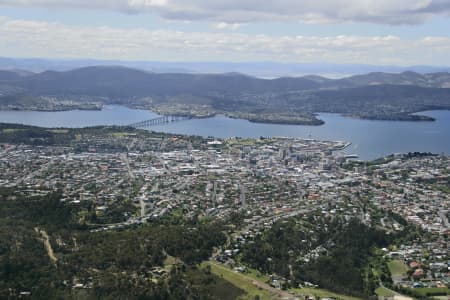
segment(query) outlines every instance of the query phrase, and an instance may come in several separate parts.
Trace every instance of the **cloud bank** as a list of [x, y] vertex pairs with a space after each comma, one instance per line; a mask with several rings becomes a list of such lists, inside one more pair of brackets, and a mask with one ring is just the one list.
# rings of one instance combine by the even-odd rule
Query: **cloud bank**
[[123, 0], [0, 0], [0, 5], [20, 7], [40, 7], [56, 9], [84, 9], [118, 11], [124, 13], [149, 13], [161, 16], [162, 18], [174, 20], [202, 20], [232, 24], [237, 23], [282, 21], [289, 21], [311, 23], [347, 22], [366, 22], [384, 24], [415, 24], [422, 23], [436, 16], [450, 16], [450, 0], [311, 0], [278, 0], [274, 1], [254, 0]]
[[415, 39], [403, 39], [397, 36], [359, 36], [343, 35], [323, 37], [319, 36], [295, 36], [291, 35], [281, 36], [255, 35], [244, 34], [231, 31], [211, 32], [185, 32], [173, 30], [153, 30], [138, 28], [115, 28], [107, 26], [70, 26], [62, 24], [0, 17], [0, 56], [21, 57], [78, 58], [133, 60], [188, 61], [262, 61], [356, 63], [409, 65], [414, 64], [441, 65], [450, 65], [450, 37], [431, 36]]

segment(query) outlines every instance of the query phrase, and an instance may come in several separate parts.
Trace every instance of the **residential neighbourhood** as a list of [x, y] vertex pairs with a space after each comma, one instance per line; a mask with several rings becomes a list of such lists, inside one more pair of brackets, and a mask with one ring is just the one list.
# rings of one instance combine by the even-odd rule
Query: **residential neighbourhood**
[[[239, 138], [222, 139], [155, 135], [143, 138], [134, 133], [124, 132], [108, 136], [84, 135], [72, 146], [37, 146], [3, 143], [0, 148], [0, 187], [18, 189], [24, 195], [42, 195], [58, 190], [62, 192], [62, 201], [85, 209], [78, 216], [80, 222], [91, 227], [92, 232], [113, 230], [136, 225], [172, 214], [182, 214], [187, 218], [201, 215], [225, 220], [238, 211], [243, 217], [243, 226], [230, 234], [229, 247], [218, 249], [215, 255], [216, 261], [236, 268], [236, 272], [245, 272], [246, 268], [234, 260], [243, 246], [278, 221], [294, 217], [305, 217], [312, 214], [327, 217], [339, 216], [349, 220], [356, 217], [364, 224], [394, 233], [406, 225], [392, 217], [392, 213], [415, 225], [426, 233], [422, 237], [404, 244], [392, 245], [390, 249], [384, 249], [386, 260], [401, 263], [405, 268], [404, 272], [392, 275], [393, 283], [399, 287], [418, 288], [444, 288], [450, 285], [449, 258], [449, 182], [450, 160], [448, 156], [417, 153], [393, 155], [370, 162], [359, 161], [344, 152], [347, 142], [331, 142], [308, 139], [276, 138], [243, 139]], [[301, 259], [308, 262], [328, 253], [327, 245], [321, 245], [304, 253]], [[274, 275], [270, 283], [279, 289], [284, 279]], [[313, 287], [315, 283], [304, 283]]]

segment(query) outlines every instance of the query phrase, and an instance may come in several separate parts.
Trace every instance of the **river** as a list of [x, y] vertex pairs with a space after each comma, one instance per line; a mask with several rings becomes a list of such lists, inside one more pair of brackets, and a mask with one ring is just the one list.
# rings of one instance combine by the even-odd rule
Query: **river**
[[[151, 127], [152, 130], [165, 132], [219, 137], [223, 138], [235, 136], [243, 137], [280, 136], [348, 141], [353, 144], [345, 150], [349, 154], [356, 154], [362, 159], [373, 159], [393, 153], [402, 153], [418, 151], [450, 154], [450, 111], [429, 111], [420, 113], [436, 118], [435, 122], [374, 121], [348, 118], [334, 114], [319, 114], [319, 118], [326, 122], [323, 126], [284, 125], [253, 123], [246, 120], [238, 119], [232, 119], [222, 116], [203, 119], [194, 119]], [[47, 112], [25, 111], [0, 111], [0, 122], [7, 123], [16, 123], [46, 127], [80, 127], [100, 125], [124, 125], [158, 117], [158, 115], [148, 111], [131, 109], [121, 106], [106, 106], [102, 111], [79, 111]]]

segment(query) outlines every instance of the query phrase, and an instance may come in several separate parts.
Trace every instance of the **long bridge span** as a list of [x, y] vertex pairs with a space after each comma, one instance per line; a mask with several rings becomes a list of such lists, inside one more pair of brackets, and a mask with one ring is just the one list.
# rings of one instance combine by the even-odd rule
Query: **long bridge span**
[[182, 121], [192, 119], [192, 117], [186, 116], [163, 116], [159, 117], [134, 123], [128, 125], [129, 127], [140, 128], [146, 128], [154, 126], [167, 124], [170, 123]]

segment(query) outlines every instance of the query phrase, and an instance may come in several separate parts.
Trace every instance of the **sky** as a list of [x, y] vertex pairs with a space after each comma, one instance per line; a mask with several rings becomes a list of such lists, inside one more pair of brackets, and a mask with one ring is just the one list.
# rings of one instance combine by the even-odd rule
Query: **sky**
[[167, 61], [197, 62], [202, 61], [241, 62], [265, 61], [303, 63], [341, 63], [408, 66], [415, 65], [450, 66], [450, 0], [0, 0], [0, 56], [20, 58], [89, 59]]

